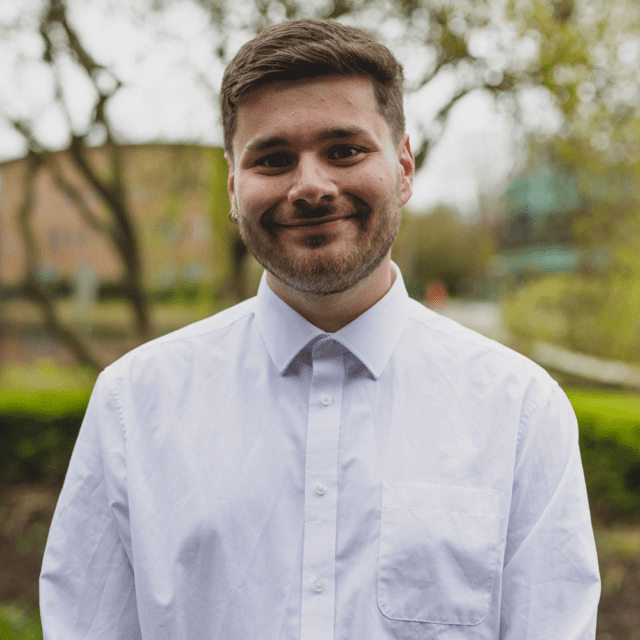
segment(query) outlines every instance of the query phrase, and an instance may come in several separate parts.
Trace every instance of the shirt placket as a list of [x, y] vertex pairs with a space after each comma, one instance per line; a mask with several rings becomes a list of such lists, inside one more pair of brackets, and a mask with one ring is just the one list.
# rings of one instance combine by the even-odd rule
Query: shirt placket
[[333, 638], [335, 607], [335, 560], [337, 501], [337, 473], [341, 408], [344, 374], [343, 356], [332, 352], [338, 352], [337, 346], [331, 339], [318, 342], [313, 349], [313, 370], [310, 394], [306, 452], [305, 489], [305, 508], [301, 608], [301, 640], [329, 640]]

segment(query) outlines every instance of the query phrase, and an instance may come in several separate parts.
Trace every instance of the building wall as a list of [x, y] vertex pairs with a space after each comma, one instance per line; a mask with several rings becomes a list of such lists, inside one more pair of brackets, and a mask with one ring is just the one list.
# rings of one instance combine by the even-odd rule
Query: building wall
[[[165, 288], [181, 282], [207, 282], [212, 278], [216, 255], [208, 210], [211, 155], [222, 150], [191, 146], [155, 144], [123, 147], [123, 155], [128, 196], [140, 242], [144, 283], [149, 289]], [[56, 186], [47, 169], [43, 168], [37, 176], [35, 205], [32, 216], [32, 225], [38, 248], [38, 270], [43, 279], [62, 278], [73, 284], [87, 270], [101, 282], [118, 282], [124, 273], [119, 256], [109, 241], [94, 230], [82, 219], [77, 205]], [[23, 182], [27, 166], [25, 158], [0, 164], [0, 286], [16, 286], [25, 275], [25, 251], [18, 225], [18, 213], [24, 197]], [[55, 154], [67, 179], [77, 187], [85, 203], [103, 220], [109, 220], [109, 215], [99, 196], [74, 167], [67, 152]], [[105, 148], [89, 149], [90, 160], [103, 171], [108, 171], [108, 160]]]

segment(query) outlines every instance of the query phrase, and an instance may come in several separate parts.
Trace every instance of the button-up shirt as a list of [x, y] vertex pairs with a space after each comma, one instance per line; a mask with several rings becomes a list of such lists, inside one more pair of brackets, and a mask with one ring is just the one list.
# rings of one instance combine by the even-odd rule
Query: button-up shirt
[[330, 335], [309, 323], [273, 293], [263, 278], [256, 298], [138, 348], [108, 367], [98, 378], [78, 439], [50, 531], [41, 577], [41, 612], [45, 640], [221, 640], [488, 639], [593, 639], [600, 584], [574, 414], [563, 392], [544, 371], [524, 357], [437, 314], [409, 298], [400, 271], [383, 299], [341, 330]]

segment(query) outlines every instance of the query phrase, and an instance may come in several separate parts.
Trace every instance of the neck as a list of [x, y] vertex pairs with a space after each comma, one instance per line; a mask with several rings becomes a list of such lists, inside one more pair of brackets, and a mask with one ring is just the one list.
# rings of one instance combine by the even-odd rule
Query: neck
[[396, 274], [390, 262], [390, 255], [387, 255], [375, 271], [352, 288], [340, 293], [325, 295], [320, 295], [297, 290], [278, 279], [269, 272], [267, 274], [267, 282], [274, 293], [312, 324], [328, 333], [333, 333], [339, 330], [351, 322], [375, 304], [388, 292], [396, 278]]

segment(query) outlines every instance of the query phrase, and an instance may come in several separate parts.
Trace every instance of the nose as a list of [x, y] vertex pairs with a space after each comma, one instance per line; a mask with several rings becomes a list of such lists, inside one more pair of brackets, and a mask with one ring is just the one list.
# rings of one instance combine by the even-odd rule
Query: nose
[[330, 168], [323, 165], [321, 159], [311, 156], [301, 156], [293, 176], [293, 181], [289, 190], [288, 197], [289, 203], [293, 205], [302, 201], [311, 206], [315, 206], [333, 200], [338, 194], [338, 189], [330, 173]]

